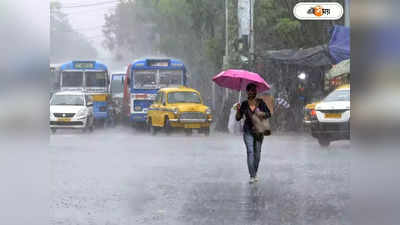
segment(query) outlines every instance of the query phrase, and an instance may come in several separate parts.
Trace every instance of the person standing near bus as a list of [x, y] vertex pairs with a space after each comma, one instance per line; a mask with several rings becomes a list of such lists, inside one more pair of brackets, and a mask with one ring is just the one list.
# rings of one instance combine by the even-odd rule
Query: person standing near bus
[[246, 88], [248, 99], [237, 105], [236, 120], [239, 121], [245, 116], [245, 121], [243, 127], [243, 139], [246, 147], [247, 153], [247, 163], [250, 176], [250, 183], [253, 183], [259, 180], [258, 179], [257, 175], [261, 154], [261, 148], [264, 136], [265, 135], [254, 132], [254, 125], [251, 119], [251, 115], [255, 114], [259, 117], [269, 118], [271, 117], [271, 113], [264, 101], [260, 99], [256, 98], [257, 94], [257, 86], [253, 83], [249, 83]]

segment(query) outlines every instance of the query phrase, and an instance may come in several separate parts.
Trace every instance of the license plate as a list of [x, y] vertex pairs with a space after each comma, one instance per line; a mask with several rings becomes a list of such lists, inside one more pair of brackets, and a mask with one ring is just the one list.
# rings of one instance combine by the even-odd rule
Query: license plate
[[186, 128], [199, 129], [201, 127], [200, 124], [185, 124], [184, 127]]
[[69, 118], [58, 118], [57, 121], [64, 122], [69, 122], [72, 120]]
[[340, 113], [326, 113], [325, 116], [325, 118], [335, 118], [336, 119], [341, 118], [342, 114]]

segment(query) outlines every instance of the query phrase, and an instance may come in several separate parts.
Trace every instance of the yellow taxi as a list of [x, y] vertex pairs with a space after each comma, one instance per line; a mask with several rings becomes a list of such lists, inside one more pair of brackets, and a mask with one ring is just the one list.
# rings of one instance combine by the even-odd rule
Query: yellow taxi
[[304, 113], [303, 124], [305, 128], [309, 128], [311, 124], [316, 118], [316, 114], [315, 107], [319, 102], [312, 102], [314, 103], [307, 104], [304, 108]]
[[175, 87], [163, 88], [159, 90], [153, 103], [148, 110], [147, 117], [147, 125], [152, 135], [155, 135], [158, 130], [164, 129], [167, 134], [170, 134], [173, 129], [181, 128], [185, 131], [187, 135], [191, 135], [193, 130], [195, 129], [207, 136], [210, 134], [210, 125], [212, 122], [212, 118], [211, 111], [208, 107], [204, 105], [200, 93], [194, 89], [182, 86], [180, 87]]

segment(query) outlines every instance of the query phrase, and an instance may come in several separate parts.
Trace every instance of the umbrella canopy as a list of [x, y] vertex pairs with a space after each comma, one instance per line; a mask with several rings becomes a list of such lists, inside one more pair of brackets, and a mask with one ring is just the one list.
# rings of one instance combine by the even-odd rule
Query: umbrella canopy
[[348, 60], [345, 60], [336, 65], [333, 66], [331, 70], [327, 71], [329, 72], [325, 75], [327, 79], [331, 79], [333, 78], [341, 75], [350, 73], [350, 59], [346, 59]]
[[256, 73], [251, 72], [244, 70], [235, 70], [231, 69], [229, 70], [223, 71], [217, 75], [212, 79], [217, 85], [227, 88], [239, 91], [244, 90], [245, 90], [247, 85], [250, 83], [254, 83], [257, 87], [257, 92], [262, 92], [270, 89], [269, 85], [261, 76]]

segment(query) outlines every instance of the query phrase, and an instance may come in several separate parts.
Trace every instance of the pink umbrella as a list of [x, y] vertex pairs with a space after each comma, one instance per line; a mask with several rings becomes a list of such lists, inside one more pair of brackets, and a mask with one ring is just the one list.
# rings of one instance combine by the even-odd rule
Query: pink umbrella
[[212, 79], [217, 85], [227, 88], [239, 91], [247, 89], [246, 88], [246, 87], [249, 83], [253, 83], [256, 84], [258, 93], [271, 89], [269, 85], [261, 76], [256, 73], [251, 72], [244, 70], [240, 70], [228, 69], [230, 70], [223, 71], [217, 75]]

